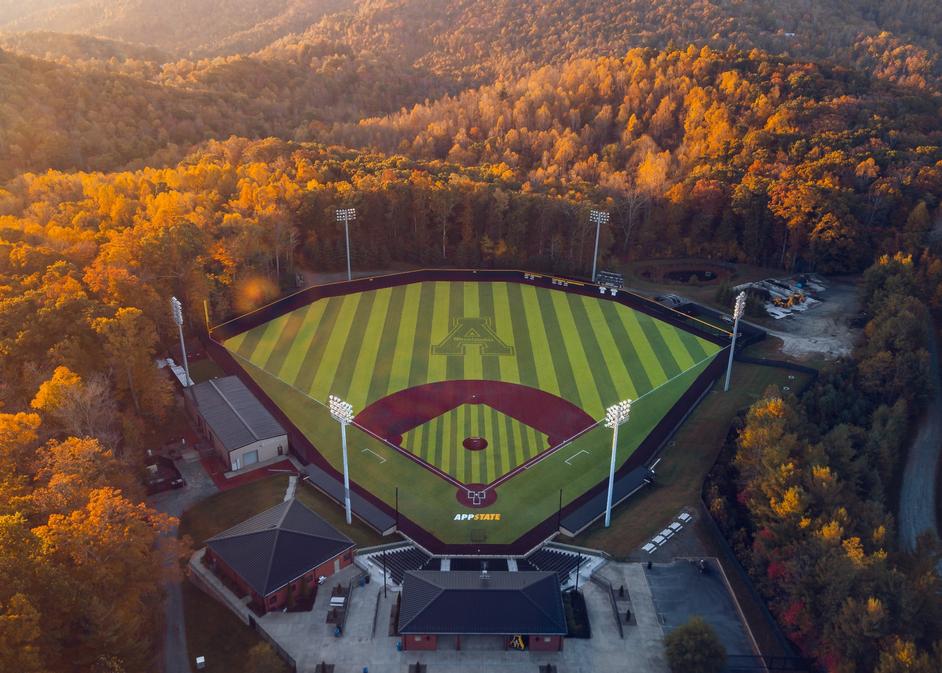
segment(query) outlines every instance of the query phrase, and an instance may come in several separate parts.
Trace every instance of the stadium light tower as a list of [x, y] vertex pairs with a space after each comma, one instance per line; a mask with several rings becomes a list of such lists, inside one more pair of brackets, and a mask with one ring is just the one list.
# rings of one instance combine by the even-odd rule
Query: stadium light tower
[[352, 523], [351, 502], [350, 496], [348, 462], [347, 451], [346, 428], [353, 420], [353, 413], [352, 406], [335, 395], [329, 395], [329, 407], [330, 415], [340, 423], [341, 429], [344, 484], [344, 494], [346, 521], [348, 525]]
[[336, 218], [338, 222], [343, 222], [345, 229], [347, 264], [348, 280], [352, 280], [350, 253], [349, 228], [349, 223], [356, 219], [356, 208], [342, 208], [336, 210]]
[[618, 403], [609, 407], [606, 413], [605, 426], [613, 430], [613, 437], [607, 500], [605, 518], [605, 528], [610, 526], [613, 495], [614, 476], [615, 472], [618, 435], [618, 428], [629, 420], [632, 403], [630, 399]]
[[724, 392], [728, 392], [730, 387], [732, 367], [738, 332], [738, 327], [740, 319], [744, 313], [746, 301], [746, 294], [744, 290], [736, 298], [733, 315], [734, 319], [733, 331], [726, 376]]
[[592, 275], [592, 281], [595, 282], [596, 278], [596, 274], [598, 251], [601, 225], [609, 223], [609, 213], [605, 211], [595, 210], [591, 210], [589, 214], [590, 223], [596, 224], [597, 229], [596, 234], [593, 260]]
[[192, 382], [189, 371], [183, 331], [183, 315], [181, 302], [174, 296], [170, 299], [171, 312], [172, 318], [178, 327], [182, 356], [186, 379], [184, 387], [189, 387]]

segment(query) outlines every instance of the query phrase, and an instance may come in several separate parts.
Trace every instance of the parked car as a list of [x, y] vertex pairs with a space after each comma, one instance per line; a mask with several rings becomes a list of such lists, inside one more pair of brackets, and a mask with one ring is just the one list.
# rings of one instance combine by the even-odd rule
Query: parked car
[[145, 485], [147, 494], [151, 495], [165, 491], [180, 488], [186, 485], [184, 478], [172, 460], [164, 457], [155, 456], [149, 457], [145, 469]]

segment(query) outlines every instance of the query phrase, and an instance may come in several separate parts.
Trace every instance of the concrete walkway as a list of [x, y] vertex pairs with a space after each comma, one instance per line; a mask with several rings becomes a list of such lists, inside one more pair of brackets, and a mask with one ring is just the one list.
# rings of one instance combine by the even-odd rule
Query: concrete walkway
[[[942, 387], [940, 381], [938, 338], [935, 327], [931, 327], [929, 340], [931, 396], [912, 445], [909, 450], [902, 480], [898, 521], [900, 544], [904, 550], [914, 550], [918, 536], [927, 530], [938, 534], [936, 516], [936, 482], [937, 468], [942, 447]], [[942, 561], [938, 570], [942, 573]]]
[[288, 486], [287, 486], [285, 495], [283, 500], [286, 502], [294, 498], [296, 493], [298, 481], [298, 475], [291, 475], [289, 478]]
[[[662, 644], [663, 634], [644, 570], [640, 564], [608, 564], [599, 571], [614, 585], [627, 587], [637, 624], [624, 625], [624, 638], [620, 637], [607, 590], [588, 580], [580, 587], [585, 597], [592, 630], [592, 639], [567, 639], [562, 652], [521, 652], [504, 650], [500, 638], [483, 637], [462, 639], [462, 650], [456, 652], [449, 638], [440, 638], [438, 652], [404, 652], [397, 649], [399, 638], [389, 635], [390, 618], [399, 593], [391, 588], [384, 594], [382, 584], [374, 581], [362, 587], [355, 586], [349, 599], [349, 613], [343, 634], [337, 638], [334, 626], [326, 623], [331, 588], [339, 584], [344, 586], [362, 571], [354, 565], [329, 578], [319, 590], [312, 611], [295, 613], [270, 613], [256, 620], [259, 626], [297, 661], [299, 673], [311, 673], [321, 661], [334, 664], [336, 673], [360, 673], [366, 668], [371, 673], [405, 673], [410, 663], [421, 662], [437, 673], [467, 673], [481, 671], [532, 673], [542, 664], [554, 663], [561, 673], [594, 673], [602, 671], [617, 671], [621, 673], [668, 673]], [[234, 597], [224, 602], [244, 620], [248, 617], [245, 606]], [[210, 577], [213, 589], [227, 591]], [[194, 569], [202, 576], [205, 570], [198, 566]]]

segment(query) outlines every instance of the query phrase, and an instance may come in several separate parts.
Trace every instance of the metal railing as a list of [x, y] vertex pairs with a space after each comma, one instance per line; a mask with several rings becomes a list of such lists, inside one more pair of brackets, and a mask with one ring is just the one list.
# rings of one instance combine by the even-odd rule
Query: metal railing
[[595, 583], [608, 593], [612, 609], [615, 622], [618, 628], [620, 638], [624, 640], [624, 632], [620, 614], [618, 609], [617, 600], [612, 585], [608, 580], [593, 574], [589, 580]]

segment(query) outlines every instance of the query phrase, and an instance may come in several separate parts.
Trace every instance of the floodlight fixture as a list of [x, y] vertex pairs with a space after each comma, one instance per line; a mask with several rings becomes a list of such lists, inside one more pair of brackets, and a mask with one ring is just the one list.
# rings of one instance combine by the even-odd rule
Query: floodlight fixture
[[346, 250], [347, 263], [348, 281], [353, 279], [352, 278], [350, 252], [349, 223], [356, 219], [356, 208], [340, 208], [336, 210], [336, 220], [343, 223], [345, 228]]
[[734, 319], [739, 320], [743, 316], [745, 308], [747, 297], [744, 291], [737, 296], [735, 303], [734, 310]]
[[171, 316], [178, 328], [182, 358], [183, 362], [185, 377], [184, 387], [189, 387], [192, 383], [188, 367], [188, 360], [185, 347], [185, 343], [183, 331], [183, 312], [181, 302], [173, 295], [170, 300]]
[[747, 300], [746, 291], [740, 292], [735, 301], [733, 315], [734, 319], [732, 336], [724, 388], [724, 392], [728, 391], [730, 387], [733, 362], [735, 351], [738, 332], [738, 325], [744, 313]]
[[182, 305], [180, 301], [174, 296], [170, 298], [171, 314], [175, 324], [178, 326], [182, 326], [183, 322]]
[[336, 218], [338, 222], [352, 221], [356, 219], [356, 208], [346, 208], [344, 209], [337, 209], [336, 214]]
[[592, 281], [596, 282], [596, 274], [600, 231], [601, 225], [609, 223], [609, 212], [592, 209], [589, 214], [589, 219], [590, 223], [596, 224], [596, 233], [592, 272]]
[[629, 420], [633, 400], [627, 399], [609, 407], [606, 411], [605, 427], [612, 429], [613, 433], [610, 468], [605, 515], [605, 527], [610, 527], [613, 496], [613, 489], [617, 454], [618, 428]]
[[353, 412], [351, 404], [334, 395], [330, 395], [328, 401], [330, 413], [333, 418], [339, 422], [345, 425], [352, 423], [353, 417]]
[[344, 487], [344, 498], [346, 521], [348, 525], [352, 523], [352, 514], [349, 481], [348, 455], [347, 448], [346, 428], [353, 420], [354, 415], [352, 405], [335, 395], [330, 395], [328, 399], [328, 405], [331, 417], [339, 423], [341, 428]]

